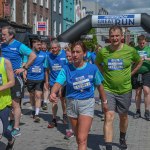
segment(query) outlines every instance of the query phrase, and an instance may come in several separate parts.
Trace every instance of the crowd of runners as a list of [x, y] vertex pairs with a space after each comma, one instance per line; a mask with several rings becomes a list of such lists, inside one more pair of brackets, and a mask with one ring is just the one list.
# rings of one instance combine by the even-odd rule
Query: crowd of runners
[[97, 88], [102, 106], [102, 110], [104, 114], [104, 128], [103, 128], [106, 150], [112, 150], [113, 132], [113, 124], [116, 112], [119, 116], [120, 122], [119, 127], [120, 133], [120, 137], [119, 141], [121, 149], [127, 149], [126, 138], [126, 134], [128, 126], [128, 113], [131, 103], [132, 89], [136, 90], [135, 100], [137, 109], [133, 118], [137, 119], [141, 117], [141, 113], [140, 109], [142, 90], [144, 95], [145, 111], [145, 120], [150, 121], [150, 47], [147, 47], [146, 38], [143, 34], [138, 37], [138, 44], [136, 47], [133, 42], [129, 45], [122, 43], [123, 35], [122, 27], [116, 26], [112, 26], [109, 30], [109, 36], [110, 44], [103, 48], [99, 45], [96, 45], [93, 52], [88, 51], [83, 41], [77, 41], [67, 44], [62, 50], [60, 43], [56, 40], [51, 41], [49, 49], [46, 43], [37, 38], [32, 40], [30, 48], [15, 39], [15, 29], [9, 26], [2, 27], [2, 38], [0, 62], [0, 118], [3, 124], [3, 133], [2, 135], [8, 139], [8, 144], [5, 150], [11, 150], [15, 142], [15, 138], [21, 134], [20, 126], [21, 110], [21, 100], [24, 96], [24, 85], [26, 85], [29, 96], [32, 109], [31, 115], [35, 123], [40, 123], [40, 109], [47, 110], [48, 108], [48, 101], [51, 101], [52, 119], [47, 126], [49, 128], [53, 128], [57, 127], [57, 119], [58, 101], [61, 100], [63, 123], [68, 125], [64, 139], [68, 139], [75, 136], [78, 147], [78, 150], [87, 150], [87, 145], [88, 133], [89, 133], [94, 115], [94, 108], [95, 104], [94, 93], [95, 89]]

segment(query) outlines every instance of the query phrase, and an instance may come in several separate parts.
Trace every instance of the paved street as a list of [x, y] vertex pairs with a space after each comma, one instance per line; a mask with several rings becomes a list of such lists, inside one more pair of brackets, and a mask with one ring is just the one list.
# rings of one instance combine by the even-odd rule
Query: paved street
[[[23, 115], [21, 121], [21, 134], [22, 135], [17, 138], [16, 137], [16, 142], [14, 148], [14, 150], [76, 150], [77, 148], [76, 141], [75, 143], [75, 138], [71, 138], [70, 140], [65, 140], [63, 139], [65, 132], [65, 127], [62, 122], [62, 113], [61, 108], [59, 103], [58, 120], [58, 128], [50, 129], [47, 128], [48, 122], [51, 118], [50, 103], [49, 106], [49, 110], [47, 111], [41, 111], [41, 123], [34, 123], [32, 119], [30, 116], [31, 111], [30, 104], [26, 101], [28, 101], [28, 97], [27, 94], [25, 98], [23, 101], [23, 105], [22, 109]], [[129, 126], [128, 130], [127, 135], [128, 150], [150, 150], [150, 122], [145, 121], [144, 116], [143, 118], [144, 112], [144, 108], [142, 103], [142, 118], [135, 120], [133, 118], [133, 113], [135, 110], [135, 104], [133, 101], [130, 109], [129, 116]], [[95, 109], [95, 115], [91, 130], [89, 134], [88, 143], [88, 150], [105, 150], [104, 146], [103, 133], [102, 129], [103, 123], [101, 120], [101, 105], [96, 104]], [[118, 139], [119, 141], [119, 130], [118, 117], [116, 114], [116, 120], [114, 123], [114, 133], [113, 150], [119, 150]], [[0, 142], [0, 150], [4, 150], [6, 145], [6, 139], [3, 138]]]

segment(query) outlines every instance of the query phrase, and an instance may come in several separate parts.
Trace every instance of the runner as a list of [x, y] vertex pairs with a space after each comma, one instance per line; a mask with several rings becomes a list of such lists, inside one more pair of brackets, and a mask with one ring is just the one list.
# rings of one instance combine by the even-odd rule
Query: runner
[[89, 63], [84, 61], [84, 58], [86, 54], [86, 50], [85, 46], [83, 42], [77, 41], [79, 42], [75, 42], [72, 46], [72, 50], [73, 64], [70, 64], [63, 67], [56, 80], [56, 82], [53, 87], [51, 91], [50, 99], [53, 103], [57, 103], [57, 99], [56, 95], [59, 89], [66, 83], [66, 87], [67, 109], [67, 115], [68, 115], [74, 131], [79, 150], [86, 150], [87, 148], [87, 141], [89, 130], [90, 130], [94, 114], [95, 99], [94, 98], [94, 89], [96, 85], [104, 103], [105, 111], [107, 108], [106, 98], [102, 84], [103, 78], [96, 65], [92, 64]]
[[[28, 68], [27, 73], [27, 88], [30, 95], [30, 100], [32, 108], [32, 113], [34, 120], [34, 122], [40, 122], [39, 111], [40, 113], [41, 102], [43, 89], [46, 69], [47, 67], [47, 54], [42, 51], [41, 50], [41, 41], [39, 39], [35, 39], [32, 44], [33, 46], [33, 48], [32, 48], [37, 57], [36, 58], [30, 67]], [[25, 62], [28, 60], [26, 59], [23, 61]]]
[[[13, 74], [13, 71], [12, 66], [9, 60], [5, 59], [4, 58], [0, 56], [0, 118], [3, 128], [2, 136], [3, 135], [7, 138], [8, 142], [8, 144], [6, 148], [6, 150], [12, 150], [15, 140], [11, 134], [11, 131], [7, 129], [7, 128], [9, 124], [9, 120], [8, 120], [10, 112], [10, 108], [12, 103], [10, 89], [13, 85], [14, 87], [15, 82]], [[1, 54], [1, 50], [0, 52]], [[0, 138], [1, 140], [1, 136]]]
[[[36, 57], [36, 56], [32, 50], [19, 41], [15, 40], [15, 33], [16, 35], [14, 28], [10, 26], [4, 26], [2, 29], [2, 40], [5, 42], [1, 45], [2, 49], [2, 56], [8, 59], [12, 64], [13, 70], [15, 74], [15, 84], [11, 89], [12, 102], [13, 112], [11, 115], [10, 125], [8, 128], [13, 132], [11, 132], [13, 136], [18, 136], [21, 134], [20, 131], [19, 125], [21, 116], [20, 101], [21, 97], [22, 99], [23, 89], [23, 83], [22, 78], [20, 75], [20, 73], [24, 72], [32, 63]], [[30, 56], [29, 57], [29, 59], [25, 66], [22, 69], [22, 59], [24, 55]], [[14, 118], [14, 122], [13, 120]]]
[[[49, 76], [49, 79], [50, 91], [51, 89], [54, 84], [58, 74], [63, 67], [66, 63], [66, 54], [64, 50], [61, 50], [60, 45], [58, 41], [55, 40], [51, 42], [51, 52], [48, 56], [48, 64], [49, 68], [48, 72]], [[58, 107], [57, 103], [52, 103], [52, 113], [53, 117], [52, 121], [48, 124], [48, 128], [53, 128], [57, 126], [56, 116]], [[59, 97], [60, 97], [63, 113], [63, 121], [65, 125], [67, 123], [66, 106], [66, 102], [64, 96], [63, 98], [59, 96], [59, 92], [57, 95]]]
[[[113, 128], [113, 124], [115, 116], [115, 111], [119, 114], [120, 120], [120, 147], [123, 149], [127, 149], [126, 139], [125, 138], [128, 125], [128, 112], [131, 101], [132, 88], [131, 83], [131, 75], [135, 74], [135, 73], [140, 67], [142, 63], [142, 61], [139, 56], [135, 49], [121, 42], [123, 38], [123, 32], [121, 27], [117, 26], [112, 26], [109, 30], [109, 37], [111, 44], [103, 48], [97, 55], [96, 59], [96, 63], [99, 68], [103, 73], [104, 77], [104, 88], [106, 93], [108, 105], [108, 110], [105, 114], [104, 129], [104, 137], [106, 144], [106, 150], [112, 150]], [[131, 70], [132, 62], [135, 62], [135, 67], [131, 74]]]

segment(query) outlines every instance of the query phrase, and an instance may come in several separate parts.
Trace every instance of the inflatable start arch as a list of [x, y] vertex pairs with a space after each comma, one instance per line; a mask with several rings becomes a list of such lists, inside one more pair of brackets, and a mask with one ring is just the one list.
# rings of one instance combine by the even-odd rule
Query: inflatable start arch
[[150, 15], [146, 14], [147, 13], [143, 13], [141, 14], [134, 14], [116, 15], [89, 15], [79, 21], [70, 28], [63, 33], [57, 37], [58, 41], [63, 42], [73, 42], [79, 40], [81, 35], [85, 34], [92, 28], [103, 28], [110, 27], [113, 25], [118, 25], [124, 27], [139, 27], [141, 26], [146, 32], [150, 33]]

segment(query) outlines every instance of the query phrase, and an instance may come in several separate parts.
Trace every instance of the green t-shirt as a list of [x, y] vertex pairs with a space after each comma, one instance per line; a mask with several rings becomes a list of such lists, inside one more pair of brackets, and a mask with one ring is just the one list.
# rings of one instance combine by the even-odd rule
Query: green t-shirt
[[[144, 60], [142, 65], [138, 71], [137, 74], [143, 74], [149, 72], [150, 72], [150, 61], [148, 60]], [[149, 46], [145, 46], [144, 49], [140, 49], [140, 47], [138, 46], [134, 48], [138, 51], [138, 52], [141, 57], [145, 57], [150, 58], [150, 47]]]
[[104, 47], [101, 51], [97, 54], [96, 61], [98, 64], [102, 64], [104, 72], [104, 89], [107, 91], [118, 94], [123, 94], [128, 92], [132, 90], [131, 81], [131, 67], [133, 62], [138, 62], [140, 61], [140, 57], [136, 50], [134, 48], [127, 46], [129, 45], [124, 44], [122, 49], [120, 50], [112, 51], [109, 46]]

